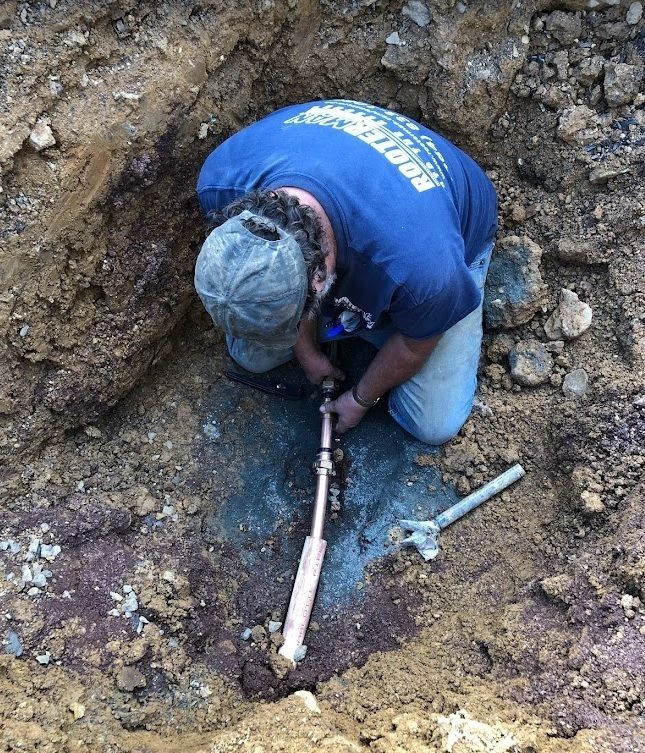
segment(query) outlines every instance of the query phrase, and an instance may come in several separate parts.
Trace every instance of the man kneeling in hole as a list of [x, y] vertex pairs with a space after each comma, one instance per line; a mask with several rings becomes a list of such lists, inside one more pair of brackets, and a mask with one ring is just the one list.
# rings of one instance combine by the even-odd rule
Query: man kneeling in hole
[[214, 226], [201, 249], [194, 274], [197, 292], [216, 325], [223, 328], [231, 357], [252, 373], [267, 371], [295, 357], [311, 382], [318, 384], [328, 375], [343, 379], [343, 373], [331, 364], [318, 343], [337, 338], [360, 337], [378, 347], [378, 352], [356, 385], [324, 408], [337, 414], [337, 431], [351, 429], [389, 391], [388, 411], [397, 423], [423, 442], [439, 446], [457, 433], [472, 410], [482, 335], [482, 304], [484, 284], [496, 229], [496, 196], [493, 186], [477, 163], [447, 140], [403, 115], [358, 102], [330, 100], [285, 107], [229, 137], [206, 158], [196, 187], [201, 206]]

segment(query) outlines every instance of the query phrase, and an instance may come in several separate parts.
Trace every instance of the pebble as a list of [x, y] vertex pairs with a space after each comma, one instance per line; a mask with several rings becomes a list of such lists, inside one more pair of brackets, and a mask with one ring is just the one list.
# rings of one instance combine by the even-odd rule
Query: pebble
[[20, 328], [19, 332], [19, 336], [22, 338], [26, 337], [30, 330], [30, 325], [25, 324]]
[[401, 46], [405, 44], [401, 39], [398, 31], [394, 31], [387, 36], [385, 40], [386, 44], [390, 45]]
[[307, 645], [301, 645], [296, 648], [293, 655], [294, 662], [300, 662], [305, 658], [307, 651]]
[[39, 121], [29, 135], [29, 144], [38, 152], [56, 145], [56, 141], [51, 128], [46, 122]]
[[42, 665], [46, 666], [50, 663], [51, 657], [49, 653], [43, 653], [45, 654], [37, 655], [36, 657], [36, 661]]
[[632, 609], [634, 604], [634, 597], [629, 594], [623, 594], [620, 599], [621, 607], [626, 610]]
[[643, 15], [643, 7], [641, 2], [632, 2], [629, 8], [626, 17], [626, 23], [633, 26], [639, 23]]
[[132, 692], [136, 689], [145, 687], [147, 683], [145, 676], [137, 669], [131, 666], [124, 667], [117, 673], [116, 680], [117, 687], [121, 690], [128, 692]]
[[251, 638], [252, 634], [252, 630], [249, 628], [245, 628], [240, 635], [240, 639], [243, 641], [247, 641]]
[[587, 372], [583, 369], [576, 369], [565, 375], [562, 386], [562, 390], [565, 396], [572, 398], [582, 397], [587, 392], [588, 386], [588, 377]]
[[307, 709], [313, 713], [320, 714], [321, 710], [314, 695], [309, 691], [303, 690], [299, 690], [294, 693], [294, 697], [299, 698], [304, 704]]
[[605, 67], [605, 76], [603, 85], [605, 98], [609, 107], [618, 107], [632, 102], [639, 92], [643, 76], [643, 68], [638, 65], [633, 65], [625, 63], [607, 63]]
[[410, 0], [402, 7], [402, 13], [413, 21], [414, 23], [422, 28], [428, 26], [431, 20], [431, 15], [429, 10], [425, 3], [420, 0]]
[[542, 343], [536, 340], [525, 340], [516, 344], [509, 353], [509, 363], [513, 380], [519, 385], [531, 387], [546, 383], [549, 379], [553, 370], [553, 359]]
[[54, 560], [61, 552], [61, 547], [56, 544], [52, 545], [42, 544], [40, 547], [40, 556], [50, 562]]
[[11, 654], [16, 657], [20, 657], [23, 653], [23, 648], [22, 644], [18, 635], [15, 631], [9, 630], [6, 636], [6, 645], [5, 652]]
[[271, 620], [268, 624], [268, 629], [270, 634], [277, 632], [282, 626], [282, 622], [278, 621], [275, 621]]
[[78, 702], [73, 702], [69, 705], [69, 709], [73, 715], [75, 720], [78, 720], [84, 717], [85, 713], [85, 706]]
[[580, 301], [576, 293], [563, 287], [561, 291], [558, 305], [546, 322], [544, 326], [545, 333], [549, 340], [574, 339], [580, 336], [590, 327], [592, 319], [592, 308], [587, 304]]

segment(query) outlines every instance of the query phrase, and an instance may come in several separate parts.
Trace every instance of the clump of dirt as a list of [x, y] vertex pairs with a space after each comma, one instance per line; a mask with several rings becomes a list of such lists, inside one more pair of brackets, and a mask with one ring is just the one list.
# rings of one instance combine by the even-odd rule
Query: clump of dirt
[[[643, 26], [641, 3], [369, 3], [74, 3], [7, 3], [0, 8], [2, 57], [0, 247], [0, 446], [3, 458], [0, 545], [2, 738], [7, 750], [302, 750], [596, 752], [639, 751], [645, 735], [645, 550], [643, 544], [644, 351]], [[466, 147], [487, 168], [500, 193], [502, 245], [488, 294], [490, 306], [476, 409], [459, 436], [437, 454], [424, 453], [395, 483], [408, 490], [430, 466], [463, 495], [519, 460], [528, 472], [523, 481], [443, 534], [441, 557], [427, 564], [412, 550], [396, 550], [371, 565], [353, 598], [315, 612], [306, 657], [290, 674], [275, 659], [299, 546], [307, 526], [308, 480], [296, 464], [286, 476], [303, 501], [303, 515], [277, 522], [252, 565], [243, 546], [213, 534], [212, 517], [240, 489], [249, 454], [247, 421], [279, 431], [270, 399], [247, 391], [233, 399], [220, 378], [227, 364], [224, 347], [192, 294], [191, 271], [202, 230], [192, 189], [201, 160], [216, 143], [241, 125], [286, 102], [330, 95], [369, 100], [422, 119]], [[592, 310], [589, 330], [555, 337], [548, 321], [566, 289]], [[540, 376], [513, 373], [508, 356], [525, 342], [549, 355]], [[268, 447], [259, 465], [285, 463]], [[342, 491], [352, 493], [350, 464]]]

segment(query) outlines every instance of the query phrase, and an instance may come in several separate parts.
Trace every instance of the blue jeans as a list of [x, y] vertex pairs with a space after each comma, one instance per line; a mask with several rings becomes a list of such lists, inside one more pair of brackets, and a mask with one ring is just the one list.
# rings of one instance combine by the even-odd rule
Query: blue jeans
[[[490, 241], [469, 266], [470, 273], [482, 295], [482, 301], [477, 309], [445, 332], [420, 370], [407, 381], [391, 390], [388, 405], [389, 413], [400, 426], [421, 441], [433, 445], [441, 445], [456, 435], [470, 415], [477, 385], [477, 372], [483, 334], [483, 301], [484, 285], [493, 247]], [[227, 345], [231, 356], [241, 367], [256, 373], [267, 371], [289, 361], [293, 356], [292, 349], [270, 349], [227, 336]], [[362, 331], [359, 336], [380, 349], [395, 330], [383, 329]]]

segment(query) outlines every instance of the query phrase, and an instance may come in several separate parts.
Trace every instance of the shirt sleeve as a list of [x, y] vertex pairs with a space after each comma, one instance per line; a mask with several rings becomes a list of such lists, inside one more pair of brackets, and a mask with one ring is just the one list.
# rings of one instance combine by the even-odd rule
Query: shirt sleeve
[[481, 295], [465, 264], [456, 269], [454, 273], [438, 291], [425, 295], [417, 291], [415, 296], [405, 285], [397, 288], [390, 304], [389, 313], [396, 330], [405, 336], [415, 340], [429, 339], [445, 332], [477, 308], [481, 301]]

